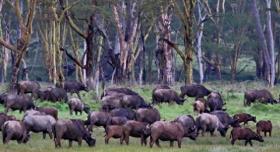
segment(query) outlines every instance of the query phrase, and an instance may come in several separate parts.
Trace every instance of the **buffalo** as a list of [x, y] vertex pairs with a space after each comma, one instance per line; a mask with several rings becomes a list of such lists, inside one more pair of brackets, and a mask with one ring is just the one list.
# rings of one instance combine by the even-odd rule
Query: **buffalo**
[[46, 107], [35, 107], [35, 110], [41, 112], [39, 113], [43, 113], [49, 115], [53, 117], [57, 120], [58, 118], [58, 110], [54, 108]]
[[53, 132], [54, 136], [55, 147], [61, 147], [61, 139], [64, 139], [69, 140], [69, 147], [73, 146], [72, 145], [72, 141], [77, 141], [79, 146], [81, 146], [82, 142], [82, 140], [85, 140], [87, 142], [88, 146], [95, 146], [96, 139], [95, 141], [95, 139], [91, 137], [91, 133], [84, 127], [84, 123], [82, 120], [72, 119], [70, 120], [58, 120], [55, 124], [53, 128]]
[[103, 99], [103, 97], [108, 96], [112, 96], [119, 95], [123, 96], [121, 95], [137, 95], [139, 94], [135, 92], [130, 89], [126, 88], [108, 88], [104, 90], [104, 91], [101, 95], [101, 99]]
[[243, 121], [244, 125], [248, 123], [250, 121], [256, 122], [256, 117], [251, 115], [247, 113], [238, 113], [240, 114], [235, 114], [233, 117], [234, 119], [238, 121], [238, 123], [242, 123]]
[[197, 113], [201, 113], [208, 112], [207, 107], [207, 101], [203, 98], [200, 98], [196, 99], [196, 100], [193, 105], [193, 110], [199, 112]]
[[25, 111], [27, 110], [36, 108], [35, 107], [35, 106], [33, 102], [31, 97], [27, 95], [22, 94], [24, 95], [8, 94], [10, 95], [7, 95], [4, 105], [5, 107], [5, 112], [6, 114], [9, 110], [10, 109], [15, 110], [19, 110], [21, 114], [22, 111], [26, 112]]
[[115, 109], [110, 112], [111, 116], [116, 117], [116, 116], [121, 117], [125, 117], [129, 120], [133, 120], [136, 119], [136, 115], [135, 111], [132, 110], [127, 108], [118, 108], [116, 109]]
[[240, 127], [240, 126], [237, 119], [235, 119], [232, 117], [226, 112], [221, 110], [216, 110], [218, 111], [214, 111], [209, 114], [216, 115], [220, 121], [224, 126], [228, 128], [229, 126], [236, 127]]
[[82, 83], [75, 80], [66, 80], [68, 81], [64, 81], [63, 86], [63, 88], [67, 91], [65, 92], [73, 93], [71, 94], [75, 93], [77, 94], [80, 99], [81, 99], [79, 92], [82, 91], [88, 91], [89, 89]]
[[140, 108], [136, 110], [136, 120], [138, 121], [145, 122], [151, 124], [155, 122], [155, 121], [159, 121], [160, 119], [160, 114], [158, 110], [154, 108]]
[[37, 97], [42, 100], [45, 100], [53, 102], [63, 101], [67, 102], [68, 100], [67, 92], [62, 88], [54, 87], [56, 88], [49, 87], [49, 88], [42, 90], [41, 89], [37, 91]]
[[199, 115], [198, 116], [196, 119], [196, 124], [198, 134], [201, 129], [202, 131], [202, 136], [204, 136], [205, 131], [209, 131], [211, 135], [213, 135], [215, 130], [217, 129], [220, 132], [221, 136], [225, 137], [226, 133], [226, 132], [228, 128], [223, 125], [220, 121], [218, 117], [215, 115], [210, 114], [206, 113], [203, 113]]
[[40, 84], [38, 82], [34, 81], [30, 81], [26, 80], [27, 81], [22, 81], [18, 82], [17, 87], [18, 94], [31, 93], [32, 93], [32, 94], [34, 97], [36, 93], [40, 88]]
[[14, 120], [10, 120], [5, 122], [2, 128], [2, 133], [3, 143], [6, 144], [11, 140], [17, 140], [18, 143], [27, 143], [29, 139], [30, 136], [27, 131], [24, 124], [22, 122]]
[[104, 112], [94, 112], [96, 111], [89, 113], [88, 116], [86, 123], [86, 126], [87, 124], [90, 131], [91, 129], [91, 132], [94, 125], [97, 126], [103, 126], [105, 129], [107, 125], [110, 124], [111, 118], [111, 117], [110, 113]]
[[170, 141], [170, 145], [172, 148], [173, 144], [173, 141], [177, 141], [179, 149], [180, 147], [181, 149], [181, 143], [185, 133], [184, 134], [184, 129], [182, 124], [178, 122], [157, 121], [156, 121], [150, 127], [150, 133], [151, 131], [150, 140], [150, 147], [152, 148], [154, 143], [156, 143], [157, 146], [160, 147], [159, 140], [166, 141]]
[[111, 95], [103, 97], [101, 101], [102, 102], [101, 106], [103, 111], [109, 112], [110, 111], [117, 108], [121, 108], [122, 106], [121, 107], [121, 102], [123, 95], [119, 95], [120, 94], [116, 95]]
[[105, 138], [105, 144], [108, 144], [109, 143], [109, 139], [113, 137], [114, 138], [120, 138], [120, 144], [123, 144], [124, 137], [123, 130], [123, 126], [117, 125], [110, 125], [106, 127], [105, 132], [106, 133]]
[[259, 89], [261, 90], [249, 90], [244, 93], [244, 106], [250, 106], [251, 104], [252, 103], [256, 101], [257, 100], [258, 100], [264, 103], [269, 103], [273, 104], [274, 103], [278, 103], [277, 100], [274, 99], [272, 95], [268, 90], [264, 89]]
[[71, 98], [70, 100], [69, 98], [68, 105], [70, 111], [70, 115], [74, 114], [73, 113], [73, 110], [77, 116], [78, 112], [80, 112], [80, 116], [81, 115], [83, 111], [88, 114], [90, 111], [90, 107], [82, 102], [79, 98]]
[[152, 104], [156, 104], [165, 102], [170, 103], [174, 101], [175, 102], [178, 104], [183, 104], [184, 100], [183, 98], [179, 97], [179, 96], [176, 91], [175, 91], [171, 89], [158, 89], [154, 91], [152, 96], [153, 100], [152, 98]]
[[149, 107], [149, 106], [140, 95], [123, 95], [120, 103], [121, 105], [121, 107], [135, 109]]
[[148, 124], [148, 123], [136, 121], [134, 120], [130, 120], [128, 121], [123, 125], [124, 139], [127, 145], [129, 144], [129, 136], [135, 137], [138, 138], [140, 137], [141, 139], [141, 145], [146, 145], [147, 143], [147, 139], [150, 134], [150, 132], [148, 131], [146, 127]]
[[56, 122], [55, 118], [49, 115], [43, 114], [45, 113], [41, 113], [38, 111], [30, 111], [32, 112], [27, 111], [23, 118], [23, 122], [28, 132], [30, 131], [38, 133], [38, 132], [42, 132], [43, 134], [43, 139], [45, 139], [47, 132], [49, 135], [50, 139], [52, 139], [52, 129], [54, 125]]
[[256, 123], [257, 133], [258, 134], [260, 135], [261, 132], [264, 132], [264, 136], [266, 137], [266, 133], [268, 132], [270, 137], [271, 137], [272, 128], [272, 124], [270, 120], [264, 121], [266, 120], [261, 120]]
[[235, 141], [238, 140], [245, 140], [245, 147], [247, 144], [248, 142], [251, 146], [253, 145], [251, 140], [256, 140], [260, 142], [264, 142], [263, 138], [261, 138], [263, 137], [254, 132], [249, 128], [245, 128], [237, 127], [238, 128], [233, 128], [233, 131], [232, 129], [230, 137], [231, 139], [231, 144], [234, 145]]
[[183, 98], [186, 96], [190, 97], [203, 98], [203, 97], [208, 95], [212, 92], [211, 91], [207, 89], [207, 88], [202, 85], [196, 84], [189, 84], [191, 85], [187, 85], [180, 87], [181, 92], [180, 97]]
[[197, 129], [194, 118], [190, 115], [185, 115], [177, 117], [174, 121], [173, 119], [174, 122], [178, 122], [182, 124], [184, 129], [184, 137], [188, 137], [193, 140], [195, 140], [198, 134], [197, 133]]
[[16, 117], [11, 115], [8, 115], [4, 113], [0, 113], [0, 131], [2, 128], [3, 124], [7, 121], [12, 120], [16, 120]]
[[210, 111], [211, 112], [216, 110], [226, 110], [224, 109], [223, 109], [224, 103], [224, 102], [220, 93], [214, 92], [213, 92], [209, 94], [207, 98], [207, 106], [209, 107]]
[[129, 120], [125, 117], [121, 117], [117, 116], [115, 117], [111, 117], [111, 119], [109, 123], [109, 125], [123, 125]]

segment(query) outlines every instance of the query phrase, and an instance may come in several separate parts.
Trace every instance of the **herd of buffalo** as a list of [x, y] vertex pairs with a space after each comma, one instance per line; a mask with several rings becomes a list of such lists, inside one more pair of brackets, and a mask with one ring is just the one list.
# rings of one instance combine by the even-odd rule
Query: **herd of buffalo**
[[[220, 93], [211, 91], [202, 85], [194, 84], [182, 86], [180, 94], [166, 85], [161, 85], [154, 88], [152, 92], [152, 102], [148, 103], [137, 93], [130, 89], [126, 88], [108, 88], [104, 90], [101, 96], [101, 107], [99, 111], [91, 111], [90, 106], [84, 103], [81, 99], [79, 92], [89, 90], [86, 86], [79, 82], [75, 81], [65, 81], [62, 85], [43, 89], [38, 82], [31, 81], [22, 81], [17, 84], [16, 90], [9, 92], [2, 93], [0, 96], [0, 103], [4, 105], [5, 111], [0, 114], [0, 124], [4, 145], [11, 140], [15, 140], [19, 143], [27, 143], [30, 137], [30, 132], [38, 133], [42, 133], [44, 139], [48, 136], [54, 141], [55, 147], [61, 147], [61, 139], [69, 140], [69, 146], [72, 146], [72, 142], [76, 141], [80, 146], [83, 139], [90, 146], [94, 146], [96, 141], [92, 135], [93, 127], [103, 127], [105, 130], [105, 144], [108, 144], [111, 138], [120, 138], [120, 144], [129, 144], [129, 138], [132, 137], [140, 138], [141, 145], [146, 145], [148, 137], [150, 148], [155, 144], [160, 147], [159, 141], [169, 141], [172, 147], [175, 140], [180, 148], [182, 140], [185, 137], [195, 140], [200, 133], [203, 137], [207, 131], [213, 136], [215, 131], [218, 131], [222, 137], [225, 137], [229, 128], [232, 127], [230, 135], [232, 145], [237, 140], [245, 140], [245, 146], [249, 143], [252, 147], [252, 140], [256, 140], [260, 142], [264, 141], [260, 132], [268, 133], [271, 137], [272, 128], [272, 124], [270, 120], [261, 120], [257, 122], [256, 117], [246, 113], [240, 113], [230, 116], [224, 107], [225, 103]], [[198, 112], [198, 116], [194, 117], [190, 115], [182, 115], [170, 121], [162, 120], [159, 112], [153, 105], [166, 102], [171, 103], [183, 104], [187, 97], [194, 97], [193, 110]], [[70, 115], [86, 112], [88, 116], [86, 120], [73, 119], [67, 120], [58, 118], [58, 110], [50, 107], [37, 107], [33, 101], [36, 99], [46, 100], [52, 102], [64, 102], [68, 103]], [[261, 101], [259, 102], [273, 104], [278, 102], [267, 89], [246, 91], [244, 95], [244, 106], [250, 106], [252, 102]], [[17, 120], [15, 116], [7, 114], [9, 110], [18, 110], [25, 113], [21, 120]], [[256, 132], [244, 126], [250, 121], [256, 122]], [[74, 97], [68, 98], [67, 93], [71, 94], [76, 93], [78, 97]]]

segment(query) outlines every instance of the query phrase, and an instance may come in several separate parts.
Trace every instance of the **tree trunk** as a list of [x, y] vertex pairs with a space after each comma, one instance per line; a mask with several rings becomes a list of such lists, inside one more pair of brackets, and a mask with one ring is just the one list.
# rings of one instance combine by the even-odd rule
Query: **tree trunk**
[[271, 71], [270, 74], [270, 86], [273, 87], [275, 82], [275, 52], [274, 40], [272, 28], [271, 13], [271, 0], [266, 0], [266, 3], [268, 11], [266, 11], [267, 19], [266, 17], [267, 21], [266, 19], [267, 24], [268, 40], [267, 39], [268, 45], [268, 49], [270, 53], [269, 52], [270, 58]]
[[267, 46], [268, 46], [265, 37], [264, 33], [262, 29], [260, 18], [259, 12], [257, 8], [257, 4], [256, 0], [252, 0], [252, 8], [253, 18], [254, 18], [256, 23], [256, 27], [258, 38], [260, 48], [262, 51], [263, 57], [263, 61], [265, 73], [265, 78], [271, 85], [271, 59], [269, 54], [269, 50]]

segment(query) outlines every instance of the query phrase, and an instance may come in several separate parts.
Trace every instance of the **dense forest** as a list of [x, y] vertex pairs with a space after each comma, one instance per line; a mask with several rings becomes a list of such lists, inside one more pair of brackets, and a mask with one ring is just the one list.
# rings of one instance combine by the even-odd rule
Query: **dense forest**
[[20, 80], [32, 80], [59, 83], [65, 80], [72, 79], [78, 80], [93, 88], [98, 87], [107, 83], [114, 84], [121, 84], [126, 83], [131, 84], [160, 83], [173, 84], [178, 81], [189, 83], [202, 83], [206, 81], [217, 80], [241, 81], [248, 80], [265, 80], [270, 87], [276, 84], [280, 77], [280, 49], [278, 32], [280, 28], [278, 22], [280, 9], [278, 0], [267, 0], [263, 1], [251, 0], [173, 0], [77, 0], [0, 0], [0, 28], [1, 82], [10, 82], [14, 84]]

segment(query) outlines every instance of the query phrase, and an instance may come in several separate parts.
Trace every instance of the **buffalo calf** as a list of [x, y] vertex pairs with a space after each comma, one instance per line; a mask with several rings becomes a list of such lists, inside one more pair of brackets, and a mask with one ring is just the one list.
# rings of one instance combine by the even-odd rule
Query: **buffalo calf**
[[245, 128], [237, 127], [238, 128], [233, 128], [233, 131], [232, 129], [230, 137], [231, 139], [231, 144], [234, 145], [235, 141], [238, 140], [245, 140], [245, 147], [247, 144], [248, 142], [251, 146], [253, 145], [251, 140], [255, 140], [261, 142], [265, 141], [261, 138], [263, 137], [254, 132], [249, 128]]
[[28, 134], [24, 124], [22, 122], [14, 120], [10, 120], [5, 122], [2, 128], [2, 133], [3, 143], [6, 144], [11, 140], [17, 140], [18, 143], [27, 143], [27, 142], [29, 139], [29, 134]]
[[113, 137], [114, 138], [120, 138], [120, 144], [123, 144], [124, 137], [123, 130], [123, 126], [119, 125], [110, 125], [106, 127], [105, 132], [106, 132], [105, 139], [105, 144], [108, 144], [109, 143], [109, 139]]
[[247, 113], [238, 113], [240, 114], [236, 114], [233, 116], [233, 120], [234, 119], [238, 121], [238, 123], [242, 123], [243, 121], [244, 125], [248, 123], [250, 121], [256, 122], [256, 117], [251, 115]]
[[261, 132], [265, 132], [264, 133], [265, 138], [266, 136], [267, 131], [269, 134], [269, 136], [271, 136], [272, 128], [272, 124], [270, 120], [264, 121], [266, 120], [262, 120], [258, 121], [256, 125], [257, 131], [257, 132], [260, 136]]

